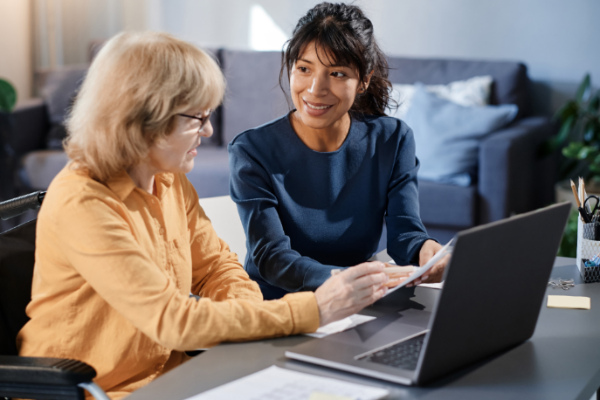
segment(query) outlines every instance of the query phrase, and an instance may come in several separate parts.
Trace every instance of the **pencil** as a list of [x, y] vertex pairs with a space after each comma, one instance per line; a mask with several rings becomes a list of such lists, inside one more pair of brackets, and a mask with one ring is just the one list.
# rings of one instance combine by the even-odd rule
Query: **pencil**
[[577, 193], [576, 186], [572, 179], [570, 181], [571, 187], [576, 201], [577, 207], [580, 208], [581, 206], [581, 205], [578, 194]]

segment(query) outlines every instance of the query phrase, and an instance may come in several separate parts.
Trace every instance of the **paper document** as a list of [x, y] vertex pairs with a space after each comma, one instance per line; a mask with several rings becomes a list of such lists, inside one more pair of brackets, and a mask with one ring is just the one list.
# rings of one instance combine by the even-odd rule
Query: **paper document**
[[416, 271], [409, 276], [405, 281], [398, 285], [388, 290], [386, 296], [398, 289], [405, 286], [409, 283], [412, 282], [423, 275], [428, 271], [443, 257], [448, 254], [451, 254], [453, 249], [453, 243], [454, 239], [451, 239], [447, 244], [442, 247], [426, 264], [416, 269]]
[[419, 286], [419, 287], [423, 287], [437, 289], [442, 289], [443, 287], [443, 282], [439, 282], [437, 283], [421, 283]]
[[321, 338], [329, 335], [347, 330], [352, 328], [356, 326], [374, 319], [376, 318], [372, 316], [363, 315], [359, 314], [354, 314], [341, 320], [336, 321], [328, 324], [319, 328], [316, 332], [307, 334], [305, 335], [313, 337]]
[[279, 400], [337, 399], [368, 400], [382, 399], [389, 394], [388, 390], [330, 378], [322, 377], [272, 366], [265, 369], [189, 398], [185, 400], [258, 400], [262, 399]]

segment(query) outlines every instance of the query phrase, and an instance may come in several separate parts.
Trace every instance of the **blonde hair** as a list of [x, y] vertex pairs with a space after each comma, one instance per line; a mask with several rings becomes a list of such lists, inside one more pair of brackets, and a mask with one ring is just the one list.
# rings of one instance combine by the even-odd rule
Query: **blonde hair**
[[214, 109], [222, 102], [225, 88], [225, 80], [217, 64], [208, 54], [189, 43], [179, 40], [166, 33], [145, 32], [141, 33], [120, 33], [108, 41], [100, 51], [90, 67], [67, 121], [68, 136], [65, 142], [65, 148], [74, 168], [85, 168], [94, 179], [104, 182], [117, 173], [136, 164], [147, 156], [150, 146], [157, 140], [170, 134], [174, 127], [174, 116], [190, 109]]

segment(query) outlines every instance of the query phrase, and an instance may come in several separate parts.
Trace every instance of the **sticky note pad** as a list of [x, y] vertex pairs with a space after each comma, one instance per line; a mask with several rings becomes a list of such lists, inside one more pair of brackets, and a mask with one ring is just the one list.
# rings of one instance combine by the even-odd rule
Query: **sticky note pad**
[[582, 309], [587, 310], [591, 309], [591, 301], [589, 297], [579, 296], [550, 295], [548, 295], [547, 307], [552, 308]]

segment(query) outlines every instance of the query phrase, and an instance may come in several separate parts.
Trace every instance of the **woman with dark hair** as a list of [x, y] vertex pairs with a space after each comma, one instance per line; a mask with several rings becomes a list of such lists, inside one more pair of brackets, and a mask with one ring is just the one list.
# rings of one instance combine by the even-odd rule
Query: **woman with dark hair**
[[[248, 253], [244, 266], [250, 276], [259, 283], [265, 298], [278, 298], [289, 292], [316, 289], [334, 270], [356, 265], [370, 258], [376, 252], [385, 220], [387, 227], [387, 250], [397, 264], [426, 263], [442, 246], [429, 237], [420, 219], [416, 175], [419, 168], [412, 131], [400, 120], [385, 116], [391, 85], [387, 77], [388, 69], [386, 58], [376, 43], [371, 22], [357, 6], [324, 2], [311, 9], [297, 24], [284, 52], [280, 78], [281, 83], [286, 70], [294, 109], [283, 117], [240, 134], [229, 145], [231, 172], [231, 196], [236, 203], [246, 232]], [[443, 259], [415, 283], [440, 281], [447, 260]]]

